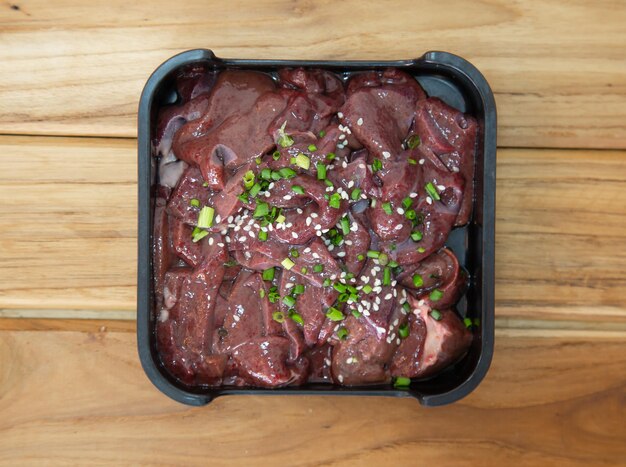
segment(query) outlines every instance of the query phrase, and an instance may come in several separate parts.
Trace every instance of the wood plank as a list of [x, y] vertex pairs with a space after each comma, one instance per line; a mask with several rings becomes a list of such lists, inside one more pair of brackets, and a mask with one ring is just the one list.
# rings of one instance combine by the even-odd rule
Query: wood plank
[[136, 333], [136, 320], [90, 319], [72, 319], [53, 317], [55, 318], [12, 318], [0, 317], [0, 331], [65, 331], [88, 332], [94, 333], [101, 332], [119, 332]]
[[318, 465], [405, 465], [434, 462], [443, 465], [618, 465], [626, 456], [626, 425], [622, 422], [625, 408], [626, 368], [625, 339], [571, 339], [519, 337], [497, 339], [494, 363], [485, 381], [472, 395], [455, 405], [434, 409], [422, 409], [414, 400], [390, 398], [325, 397], [220, 397], [204, 408], [189, 408], [169, 400], [148, 382], [137, 360], [134, 336], [127, 333], [23, 332], [1, 331], [0, 342], [0, 463], [7, 465], [127, 464], [192, 465]]
[[133, 5], [117, 0], [103, 4], [98, 2], [29, 0], [14, 10], [9, 2], [0, 7], [0, 59], [4, 65], [0, 69], [0, 133], [120, 136], [135, 137], [137, 100], [148, 76], [161, 62], [180, 51], [201, 47], [212, 48], [219, 56], [247, 58], [324, 59], [405, 59], [415, 57], [428, 50], [446, 50], [466, 57], [481, 69], [495, 90], [499, 113], [499, 142], [500, 146], [626, 148], [626, 23], [626, 10], [618, 0], [605, 0], [596, 2], [557, 0], [466, 2], [447, 0], [432, 2], [404, 0], [390, 8], [382, 2], [346, 1], [342, 2], [269, 0], [251, 3], [243, 0], [213, 1], [210, 7], [198, 0], [182, 4], [161, 0]]
[[[0, 309], [127, 310], [135, 310], [136, 207], [135, 142], [130, 140], [16, 137], [0, 137], [0, 199], [7, 200], [0, 205]], [[587, 321], [626, 322], [626, 255], [626, 158], [623, 151], [522, 150], [504, 149], [498, 152], [496, 276], [497, 315], [504, 318]], [[32, 218], [45, 227], [45, 235], [31, 225]]]

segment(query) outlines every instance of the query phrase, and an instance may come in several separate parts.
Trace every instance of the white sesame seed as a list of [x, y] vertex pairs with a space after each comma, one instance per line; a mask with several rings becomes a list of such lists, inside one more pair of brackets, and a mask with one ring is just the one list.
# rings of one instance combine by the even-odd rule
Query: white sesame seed
[[231, 238], [229, 237], [225, 237], [225, 239], [226, 243], [230, 243], [231, 242]]
[[335, 274], [331, 275], [330, 278], [331, 280], [335, 280], [337, 279], [337, 275]]
[[240, 224], [239, 226], [238, 224], [234, 229], [235, 232], [238, 232], [241, 228]]
[[225, 230], [221, 230], [220, 232], [222, 235], [226, 235], [228, 231], [227, 229], [223, 229]]
[[339, 130], [343, 132], [345, 127], [341, 124], [339, 124], [338, 127]]
[[345, 244], [349, 246], [350, 246], [354, 243], [350, 240], [345, 240]]
[[316, 213], [311, 213], [311, 218], [317, 218], [318, 216], [318, 214]]
[[303, 210], [299, 208], [297, 208], [297, 212], [298, 214], [302, 214], [303, 212]]
[[244, 232], [245, 231], [249, 231], [251, 230], [251, 226], [247, 225], [243, 227]]
[[343, 118], [344, 114], [342, 112], [338, 112], [337, 114], [338, 118]]
[[352, 180], [351, 179], [348, 183], [347, 187], [350, 188], [352, 188], [354, 185], [354, 181]]
[[382, 154], [385, 159], [386, 159], [390, 158], [391, 154], [387, 151], [383, 151]]
[[405, 212], [403, 208], [399, 207], [398, 209], [397, 207], [397, 212], [399, 215], [403, 215]]
[[375, 303], [379, 305], [380, 305], [381, 302], [380, 297], [376, 296], [375, 299]]
[[310, 247], [306, 247], [303, 251], [303, 253], [307, 254], [311, 252], [311, 248]]
[[248, 238], [244, 236], [240, 236], [242, 237], [239, 237], [239, 241], [241, 242], [245, 242], [247, 239]]
[[379, 311], [379, 305], [375, 303], [372, 306], [374, 311]]
[[221, 216], [218, 214], [215, 218], [215, 221], [218, 225], [221, 221]]
[[399, 323], [399, 319], [395, 319], [393, 323], [394, 328], [396, 325], [397, 327]]
[[318, 231], [322, 229], [320, 228], [322, 228], [320, 224], [316, 224], [314, 227], [314, 230], [318, 230]]
[[386, 342], [390, 344], [391, 342], [391, 341], [390, 337], [387, 337], [386, 340]]
[[338, 375], [338, 381], [341, 383], [343, 383], [344, 380], [343, 375]]
[[445, 186], [443, 185], [437, 185], [437, 188], [440, 192], [445, 190]]
[[233, 222], [234, 218], [232, 215], [227, 218], [227, 221], [230, 225]]
[[274, 188], [275, 184], [276, 183], [272, 182], [268, 185], [268, 190], [270, 190]]
[[208, 241], [209, 245], [211, 245], [212, 246], [214, 242], [214, 238], [212, 237], [210, 237]]
[[314, 257], [312, 258], [319, 259], [319, 254], [315, 252], [314, 251], [312, 255]]
[[255, 233], [253, 231], [249, 231], [249, 235], [251, 238], [255, 238]]
[[363, 118], [359, 118], [357, 121], [357, 125], [360, 126], [363, 124]]
[[421, 299], [420, 301], [419, 299], [418, 306], [420, 306], [420, 307], [424, 305], [425, 302], [424, 299]]
[[426, 199], [427, 203], [430, 205], [432, 204], [432, 200], [430, 196], [427, 196]]
[[291, 198], [291, 195], [287, 195], [283, 196], [283, 199], [286, 200], [291, 200], [292, 196]]
[[337, 255], [339, 257], [345, 257], [346, 253], [344, 252], [338, 252]]
[[222, 248], [225, 246], [224, 243], [220, 242], [216, 244], [218, 245], [218, 246]]
[[370, 312], [367, 310], [365, 310], [362, 312], [364, 316], [370, 316]]
[[[395, 280], [394, 279], [391, 283], [391, 286], [394, 287], [397, 285], [397, 281]], [[394, 297], [397, 296], [397, 292], [394, 288], [393, 295], [394, 293]]]
[[298, 234], [295, 232], [291, 232], [291, 236], [295, 239], [299, 238], [298, 237]]
[[358, 226], [357, 223], [352, 223], [350, 229], [352, 232], [356, 232], [358, 230]]
[[419, 195], [417, 193], [413, 192], [411, 193], [410, 193], [409, 197], [411, 198], [415, 198]]
[[347, 192], [343, 191], [341, 193], [341, 198], [347, 200], [349, 199], [349, 194], [348, 196]]
[[393, 341], [396, 337], [396, 333], [395, 332], [391, 334], [391, 340]]
[[264, 195], [267, 199], [268, 198], [271, 196], [269, 192], [270, 191], [266, 192], [265, 191]]
[[233, 319], [237, 322], [239, 322], [240, 318], [240, 316], [236, 314], [234, 316], [233, 314]]
[[286, 224], [286, 227], [289, 228], [293, 227], [293, 223], [290, 222]]
[[454, 173], [458, 173], [460, 171], [459, 167], [455, 166], [454, 167], [453, 165], [452, 170]]
[[401, 230], [403, 226], [401, 225], [403, 224], [400, 224], [396, 225], [394, 229], [397, 230]]
[[400, 345], [401, 341], [400, 338], [397, 338], [396, 341], [396, 345]]
[[[384, 298], [386, 300], [390, 300], [392, 297], [392, 293], [388, 293]], [[397, 324], [398, 323], [394, 324], [397, 325]]]
[[379, 284], [379, 286], [374, 287], [373, 291], [378, 294], [382, 292], [382, 288]]
[[344, 135], [343, 133], [339, 135], [339, 140], [344, 140], [346, 138], [345, 133]]
[[418, 161], [419, 165], [423, 165], [425, 162], [425, 160], [423, 159], [421, 159]]
[[317, 229], [316, 234], [318, 237], [322, 235], [322, 233], [319, 229], [318, 231]]
[[333, 246], [332, 244], [328, 246], [328, 251], [333, 251], [334, 249], [334, 244]]

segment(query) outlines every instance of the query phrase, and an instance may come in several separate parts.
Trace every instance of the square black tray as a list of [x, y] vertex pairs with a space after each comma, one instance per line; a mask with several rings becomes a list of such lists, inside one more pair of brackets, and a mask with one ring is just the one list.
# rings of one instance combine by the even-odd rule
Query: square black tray
[[[451, 403], [468, 395], [483, 379], [490, 365], [494, 344], [494, 292], [496, 109], [492, 92], [486, 80], [474, 66], [462, 58], [446, 52], [428, 52], [418, 59], [398, 61], [311, 61], [219, 59], [210, 50], [198, 49], [181, 53], [168, 60], [155, 70], [144, 87], [139, 104], [138, 123], [138, 252], [137, 329], [138, 351], [143, 368], [154, 385], [174, 400], [191, 405], [205, 405], [217, 396], [253, 394], [361, 395], [415, 397], [424, 406], [437, 406]], [[414, 76], [429, 95], [438, 97], [454, 107], [475, 117], [480, 125], [476, 158], [476, 178], [473, 217], [467, 226], [453, 230], [447, 242], [471, 277], [469, 290], [456, 307], [462, 317], [479, 318], [479, 325], [474, 328], [474, 338], [468, 354], [454, 366], [429, 380], [413, 382], [408, 390], [399, 390], [387, 385], [345, 388], [328, 384], [311, 384], [293, 388], [267, 389], [222, 387], [208, 389], [187, 387], [173, 379], [162, 367], [155, 347], [152, 266], [153, 183], [156, 169], [152, 163], [151, 146], [153, 124], [158, 108], [169, 102], [174, 91], [173, 82], [177, 70], [192, 63], [203, 63], [210, 69], [240, 68], [271, 73], [282, 67], [311, 67], [327, 69], [345, 77], [357, 71], [396, 67]]]

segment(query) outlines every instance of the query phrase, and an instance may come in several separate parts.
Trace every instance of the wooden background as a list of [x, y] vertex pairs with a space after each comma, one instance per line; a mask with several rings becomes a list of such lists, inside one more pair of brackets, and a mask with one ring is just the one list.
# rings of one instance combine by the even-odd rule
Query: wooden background
[[[626, 465], [626, 3], [622, 1], [551, 0], [415, 1], [393, 2], [280, 0], [192, 2], [166, 2], [13, 0], [0, 3], [0, 465], [65, 464], [412, 465]], [[151, 71], [174, 53], [197, 47], [212, 48], [219, 56], [244, 58], [409, 59], [434, 48], [464, 55], [482, 70], [495, 91], [499, 116], [497, 204], [496, 352], [492, 368], [482, 385], [465, 400], [446, 408], [422, 409], [415, 401], [380, 398], [266, 397], [224, 397], [201, 409], [184, 407], [163, 397], [145, 378], [137, 359], [135, 338], [136, 178], [136, 109], [140, 91]]]

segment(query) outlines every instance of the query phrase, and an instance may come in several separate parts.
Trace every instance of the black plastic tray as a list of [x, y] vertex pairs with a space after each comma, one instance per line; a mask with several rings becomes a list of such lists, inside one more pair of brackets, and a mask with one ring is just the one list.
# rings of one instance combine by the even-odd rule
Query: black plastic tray
[[[494, 343], [494, 266], [495, 220], [496, 116], [496, 109], [492, 91], [482, 74], [466, 60], [446, 52], [428, 52], [418, 59], [398, 61], [308, 61], [219, 59], [210, 50], [198, 49], [176, 55], [158, 67], [148, 80], [141, 95], [138, 118], [138, 249], [137, 334], [139, 355], [144, 370], [154, 385], [174, 400], [191, 405], [205, 405], [217, 396], [252, 394], [360, 395], [414, 397], [425, 406], [439, 406], [459, 400], [474, 390], [484, 377], [492, 359]], [[151, 243], [152, 239], [152, 185], [156, 168], [151, 162], [151, 134], [157, 109], [170, 101], [174, 92], [173, 81], [176, 70], [193, 63], [204, 63], [210, 68], [222, 69], [231, 68], [249, 69], [271, 72], [282, 67], [311, 67], [327, 69], [346, 76], [355, 71], [396, 67], [414, 76], [430, 96], [437, 96], [451, 105], [476, 117], [480, 127], [476, 164], [476, 187], [472, 221], [465, 227], [453, 230], [447, 242], [471, 276], [469, 291], [457, 306], [461, 315], [480, 319], [480, 325], [474, 328], [474, 340], [466, 357], [448, 370], [429, 380], [413, 382], [408, 390], [397, 390], [390, 385], [347, 388], [326, 384], [311, 384], [295, 388], [265, 389], [224, 387], [211, 389], [190, 388], [179, 383], [167, 373], [161, 365], [155, 348]]]

